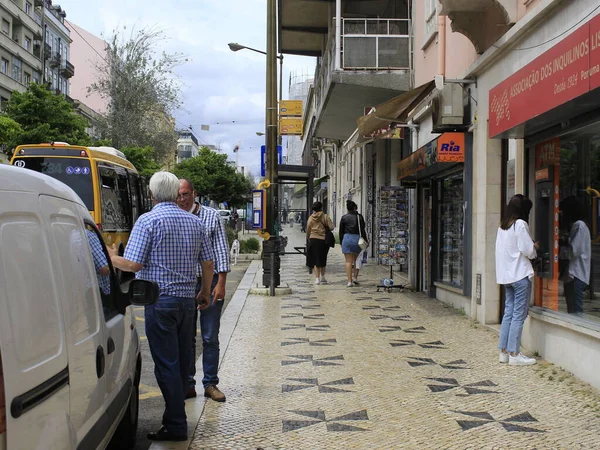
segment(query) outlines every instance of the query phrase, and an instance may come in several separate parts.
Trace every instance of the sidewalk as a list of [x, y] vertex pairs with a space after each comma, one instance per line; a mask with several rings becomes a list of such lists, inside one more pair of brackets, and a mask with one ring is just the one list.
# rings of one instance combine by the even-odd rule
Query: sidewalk
[[[497, 332], [472, 322], [457, 311], [423, 295], [409, 292], [377, 293], [375, 286], [382, 269], [370, 263], [361, 272], [362, 286], [346, 289], [342, 255], [338, 245], [330, 253], [327, 278], [330, 284], [315, 286], [301, 255], [284, 255], [281, 266], [282, 281], [292, 286], [293, 294], [285, 297], [238, 296], [225, 313], [219, 386], [227, 396], [227, 403], [206, 402], [190, 446], [194, 449], [518, 449], [600, 449], [600, 396], [598, 392], [559, 368], [540, 360], [536, 366], [514, 367], [498, 363]], [[251, 267], [256, 284], [261, 276], [260, 261], [254, 261]], [[303, 242], [304, 234], [284, 229], [293, 242]], [[187, 446], [151, 447], [182, 449]]]

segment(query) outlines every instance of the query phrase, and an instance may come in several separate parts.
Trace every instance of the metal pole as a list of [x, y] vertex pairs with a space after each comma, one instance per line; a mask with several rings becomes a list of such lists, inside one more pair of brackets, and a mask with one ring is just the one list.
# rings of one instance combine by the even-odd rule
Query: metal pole
[[[276, 258], [277, 252], [272, 252], [271, 255], [270, 267], [271, 269], [271, 278], [273, 281], [273, 276], [275, 272], [276, 268]], [[271, 297], [275, 296], [275, 283], [271, 282], [270, 286], [269, 287], [269, 292]]]
[[[281, 107], [281, 102], [283, 98], [282, 96], [283, 88], [283, 60], [283, 56], [281, 53], [279, 56], [280, 67], [279, 70], [279, 102], [278, 106]], [[278, 134], [278, 145], [282, 146], [282, 136]], [[278, 110], [279, 112], [279, 107]]]
[[266, 154], [267, 178], [270, 182], [270, 186], [267, 190], [267, 219], [266, 228], [270, 236], [269, 240], [263, 243], [263, 285], [268, 286], [272, 289], [278, 286], [280, 281], [279, 272], [279, 234], [277, 218], [278, 212], [278, 194], [279, 188], [278, 177], [277, 124], [277, 68], [276, 61], [277, 57], [276, 50], [276, 0], [267, 0], [267, 16], [266, 77]]

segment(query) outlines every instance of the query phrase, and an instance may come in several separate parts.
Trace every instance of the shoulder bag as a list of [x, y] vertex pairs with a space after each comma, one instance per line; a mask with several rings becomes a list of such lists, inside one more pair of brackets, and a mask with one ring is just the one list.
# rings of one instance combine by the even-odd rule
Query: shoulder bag
[[357, 214], [357, 218], [359, 233], [359, 239], [358, 243], [359, 247], [363, 250], [366, 250], [368, 246], [369, 245], [367, 240], [365, 240], [362, 236], [362, 232], [360, 224], [360, 219], [361, 215], [359, 214]]
[[325, 229], [325, 242], [329, 247], [334, 248], [335, 246], [335, 238], [332, 232], [327, 225], [323, 221], [323, 216], [321, 219], [321, 223], [322, 223]]

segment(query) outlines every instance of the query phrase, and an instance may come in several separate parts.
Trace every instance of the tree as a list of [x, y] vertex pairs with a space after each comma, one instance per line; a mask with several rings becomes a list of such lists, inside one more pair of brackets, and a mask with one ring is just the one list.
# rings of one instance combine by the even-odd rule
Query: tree
[[20, 144], [34, 144], [55, 141], [62, 141], [78, 145], [88, 145], [92, 142], [85, 130], [88, 125], [87, 121], [75, 113], [73, 107], [63, 96], [57, 95], [50, 91], [47, 86], [34, 83], [30, 83], [26, 91], [22, 93], [14, 91], [11, 96], [4, 111], [4, 117], [11, 119], [20, 126], [20, 130], [12, 125], [12, 131], [1, 131], [2, 137], [7, 139], [3, 150], [10, 155], [15, 147]]
[[155, 161], [155, 150], [151, 147], [123, 147], [121, 150], [129, 161], [135, 166], [138, 172], [142, 177], [147, 178], [151, 177], [155, 173], [161, 170], [161, 166]]
[[164, 162], [175, 151], [177, 138], [171, 116], [181, 105], [179, 85], [172, 71], [186, 60], [181, 54], [163, 52], [157, 55], [156, 48], [159, 42], [165, 39], [164, 33], [151, 29], [133, 30], [128, 38], [123, 37], [126, 27], [121, 30], [115, 30], [106, 49], [106, 59], [97, 65], [98, 76], [97, 81], [90, 86], [89, 91], [96, 92], [108, 101], [108, 113], [101, 127], [117, 148], [130, 147], [154, 147], [158, 160]]
[[206, 147], [202, 147], [199, 152], [199, 156], [183, 161], [175, 167], [174, 173], [180, 178], [186, 178], [193, 182], [196, 190], [200, 196], [206, 196], [219, 203], [227, 201], [230, 206], [244, 206], [246, 199], [250, 192], [253, 186], [245, 176], [237, 172], [235, 168], [227, 162], [227, 155], [215, 152]]
[[12, 153], [12, 147], [8, 147], [10, 142], [14, 142], [23, 130], [19, 124], [11, 118], [4, 115], [0, 115], [0, 147], [4, 153], [8, 153], [10, 150]]

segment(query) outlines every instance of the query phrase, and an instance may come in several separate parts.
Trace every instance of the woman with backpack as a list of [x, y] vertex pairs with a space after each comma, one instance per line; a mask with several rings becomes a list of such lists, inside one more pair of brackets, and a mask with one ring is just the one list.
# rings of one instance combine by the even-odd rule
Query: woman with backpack
[[313, 214], [309, 217], [306, 228], [307, 244], [307, 261], [306, 265], [314, 271], [316, 285], [328, 283], [325, 276], [328, 252], [330, 247], [326, 241], [326, 236], [327, 232], [333, 230], [334, 225], [330, 217], [322, 211], [323, 207], [322, 203], [317, 201], [312, 206]]

